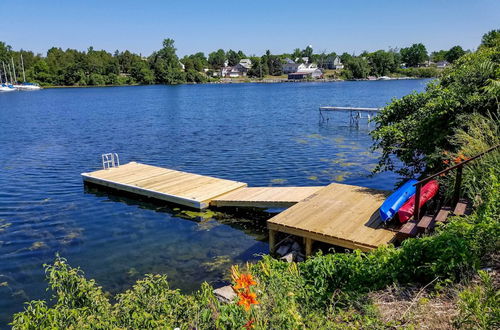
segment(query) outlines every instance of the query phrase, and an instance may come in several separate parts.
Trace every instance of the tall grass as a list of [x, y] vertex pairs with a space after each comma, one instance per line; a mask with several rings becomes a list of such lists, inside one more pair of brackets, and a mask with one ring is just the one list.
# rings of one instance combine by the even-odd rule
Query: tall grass
[[[496, 145], [500, 144], [500, 131], [499, 112], [487, 115], [474, 114], [461, 116], [460, 121], [463, 121], [463, 126], [456, 130], [451, 142], [459, 151], [451, 158], [460, 157], [469, 158], [481, 153]], [[487, 154], [482, 157], [471, 162], [466, 165], [463, 170], [462, 187], [462, 191], [464, 195], [474, 202], [475, 206], [479, 205], [485, 188], [490, 182], [490, 169], [496, 177], [500, 177], [500, 148]], [[453, 188], [453, 183], [449, 177], [446, 186]]]

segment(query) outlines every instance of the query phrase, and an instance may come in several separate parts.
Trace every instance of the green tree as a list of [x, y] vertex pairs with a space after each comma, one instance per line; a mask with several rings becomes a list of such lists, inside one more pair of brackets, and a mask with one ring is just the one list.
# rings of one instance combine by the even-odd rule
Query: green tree
[[498, 47], [500, 44], [500, 29], [495, 29], [497, 30], [492, 30], [487, 33], [483, 35], [481, 42], [481, 47]]
[[294, 62], [296, 59], [300, 59], [302, 56], [302, 51], [298, 48], [294, 49], [294, 50], [292, 54], [292, 58], [291, 58]]
[[399, 66], [399, 64], [394, 53], [390, 52], [387, 52], [383, 50], [378, 50], [378, 51], [368, 54], [367, 58], [371, 67], [371, 74], [378, 76], [384, 76], [396, 71]]
[[308, 46], [303, 50], [301, 55], [304, 57], [307, 57], [311, 59], [311, 58], [313, 54], [313, 48], [310, 46]]
[[407, 48], [402, 48], [400, 52], [402, 57], [402, 61], [408, 66], [415, 67], [427, 60], [428, 56], [426, 48], [422, 43], [418, 43], [411, 46]]
[[352, 77], [358, 79], [362, 79], [367, 78], [370, 72], [370, 67], [368, 62], [366, 59], [359, 57], [352, 57], [347, 63], [347, 69], [352, 73]]
[[348, 63], [353, 57], [352, 55], [345, 52], [341, 55], [340, 56], [341, 62], [345, 64], [344, 65]]
[[130, 75], [137, 83], [145, 85], [153, 84], [155, 80], [154, 74], [153, 73], [146, 62], [144, 61], [139, 61], [135, 62], [130, 70]]
[[220, 49], [216, 51], [209, 54], [208, 58], [208, 62], [211, 66], [214, 69], [218, 69], [223, 66], [225, 61], [226, 61], [226, 55], [223, 49]]
[[455, 61], [466, 53], [460, 46], [454, 46], [447, 52], [445, 56], [445, 60], [451, 63], [454, 63]]
[[441, 51], [436, 51], [431, 53], [430, 58], [431, 61], [436, 62], [443, 61], [446, 59], [446, 55], [448, 51], [444, 50], [439, 50]]
[[226, 57], [228, 61], [228, 65], [230, 66], [234, 66], [239, 63], [242, 58], [240, 57], [239, 53], [233, 50], [229, 50], [226, 54]]
[[248, 73], [248, 76], [251, 77], [261, 78], [269, 74], [269, 69], [266, 62], [265, 63], [265, 58], [264, 56], [262, 57], [264, 58], [256, 57], [251, 58], [252, 62], [252, 66]]
[[150, 58], [150, 62], [155, 76], [156, 82], [164, 84], [177, 84], [185, 82], [185, 76], [184, 72], [182, 72], [179, 60], [176, 54], [176, 49], [174, 46], [174, 40], [168, 38], [163, 41], [163, 48], [157, 52], [153, 53], [153, 54]]

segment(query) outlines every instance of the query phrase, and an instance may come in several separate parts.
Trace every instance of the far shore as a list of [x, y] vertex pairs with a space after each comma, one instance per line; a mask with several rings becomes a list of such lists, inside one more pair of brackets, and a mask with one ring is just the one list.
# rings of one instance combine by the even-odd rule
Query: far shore
[[[319, 79], [293, 80], [280, 78], [274, 79], [257, 79], [235, 78], [224, 78], [216, 81], [212, 81], [200, 83], [189, 83], [177, 84], [180, 85], [187, 85], [210, 84], [233, 84], [256, 83], [266, 84], [271, 83], [307, 83], [330, 82], [364, 81], [382, 81], [403, 80], [426, 79], [431, 79], [433, 78], [419, 77], [396, 77], [398, 78], [382, 79], [344, 79]], [[144, 86], [165, 85], [163, 84], [142, 85], [138, 84], [118, 84], [114, 85], [93, 85], [71, 86], [60, 85], [56, 86], [41, 86], [45, 89], [68, 88], [84, 88], [107, 87], [123, 87]]]

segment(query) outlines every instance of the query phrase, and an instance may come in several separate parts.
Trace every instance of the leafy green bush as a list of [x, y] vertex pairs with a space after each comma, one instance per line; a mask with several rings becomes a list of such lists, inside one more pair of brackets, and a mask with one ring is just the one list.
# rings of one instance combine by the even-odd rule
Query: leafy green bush
[[376, 171], [393, 170], [406, 177], [427, 171], [443, 168], [444, 151], [455, 152], [457, 147], [451, 141], [457, 129], [462, 126], [464, 115], [477, 113], [484, 116], [498, 113], [498, 107], [500, 71], [500, 47], [489, 48], [481, 47], [477, 52], [466, 55], [457, 60], [453, 67], [445, 71], [438, 81], [429, 84], [424, 93], [414, 93], [393, 101], [374, 119], [377, 125], [376, 129], [371, 133], [374, 140], [374, 148], [382, 150], [382, 154]]
[[496, 329], [500, 328], [500, 291], [495, 286], [491, 277], [487, 272], [479, 271], [480, 283], [459, 293], [459, 305], [460, 313], [456, 323], [457, 327], [469, 329]]
[[441, 75], [442, 71], [434, 67], [413, 67], [409, 68], [402, 68], [396, 71], [400, 74], [400, 75], [409, 77], [426, 78], [433, 78], [438, 77]]

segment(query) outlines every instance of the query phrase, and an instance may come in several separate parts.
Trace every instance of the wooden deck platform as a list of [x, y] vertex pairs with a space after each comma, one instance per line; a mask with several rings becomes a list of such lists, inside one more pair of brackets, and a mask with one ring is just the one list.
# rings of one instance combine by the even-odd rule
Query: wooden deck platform
[[395, 239], [396, 232], [384, 228], [379, 216], [378, 209], [387, 196], [387, 192], [356, 186], [332, 183], [309, 197], [305, 200], [293, 206], [267, 221], [270, 234], [270, 249], [274, 249], [276, 231], [295, 235], [304, 238], [306, 247], [306, 254], [310, 254], [313, 241], [319, 241], [351, 249], [359, 249], [363, 251], [369, 251], [381, 245], [391, 242]]
[[166, 201], [181, 205], [199, 209], [207, 208], [211, 200], [227, 193], [247, 186], [246, 183], [222, 179], [163, 168], [132, 162], [121, 166], [89, 173], [82, 173], [83, 180], [88, 182]]
[[210, 204], [219, 207], [279, 207], [287, 208], [303, 200], [325, 187], [321, 186], [322, 187], [250, 187], [242, 188], [213, 199]]

